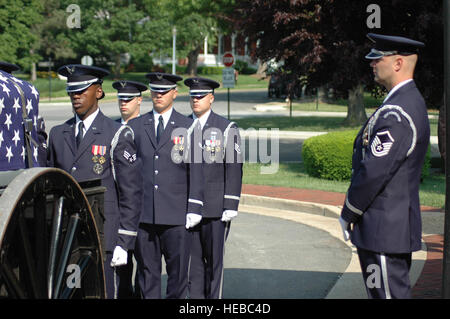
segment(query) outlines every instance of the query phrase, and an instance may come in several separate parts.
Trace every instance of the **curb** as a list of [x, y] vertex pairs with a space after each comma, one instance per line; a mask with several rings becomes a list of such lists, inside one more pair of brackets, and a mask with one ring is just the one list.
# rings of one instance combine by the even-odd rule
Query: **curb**
[[337, 219], [340, 215], [340, 208], [336, 206], [321, 204], [309, 202], [305, 202], [293, 200], [268, 197], [248, 194], [241, 194], [240, 204], [250, 206], [256, 206], [281, 210], [296, 211], [328, 217], [332, 217]]
[[[247, 194], [241, 194], [240, 205], [244, 206], [238, 210], [243, 212], [257, 214], [267, 215], [275, 217], [282, 218], [305, 224], [326, 231], [336, 238], [344, 243], [352, 249], [352, 257], [345, 271], [328, 292], [325, 299], [366, 299], [367, 297], [360, 269], [359, 258], [356, 251], [356, 247], [349, 241], [343, 240], [340, 228], [337, 222], [331, 226], [326, 220], [330, 218], [338, 219], [341, 210], [339, 206], [327, 205], [323, 204], [262, 196]], [[422, 237], [422, 250], [412, 253], [412, 262], [410, 272], [411, 289], [413, 289], [422, 274], [427, 258], [427, 246]], [[308, 215], [312, 218], [301, 218]]]

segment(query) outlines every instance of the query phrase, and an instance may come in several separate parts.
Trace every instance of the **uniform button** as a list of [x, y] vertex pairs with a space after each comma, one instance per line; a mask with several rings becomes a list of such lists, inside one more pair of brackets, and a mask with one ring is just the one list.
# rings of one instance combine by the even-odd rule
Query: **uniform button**
[[160, 157], [157, 155], [155, 155], [155, 159], [158, 159]]
[[77, 168], [76, 167], [72, 167], [71, 172], [75, 172]]
[[155, 175], [157, 175], [159, 173], [158, 170], [155, 170]]
[[158, 189], [158, 185], [156, 185], [154, 187], [156, 191]]

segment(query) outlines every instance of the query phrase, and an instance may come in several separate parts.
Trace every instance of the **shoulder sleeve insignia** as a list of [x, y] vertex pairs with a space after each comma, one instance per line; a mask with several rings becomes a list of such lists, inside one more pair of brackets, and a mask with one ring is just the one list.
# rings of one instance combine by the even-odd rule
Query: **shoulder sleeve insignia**
[[394, 140], [391, 135], [389, 131], [384, 131], [380, 132], [377, 132], [377, 133], [371, 145], [371, 150], [373, 155], [377, 157], [379, 157], [386, 156], [389, 152], [394, 142]]

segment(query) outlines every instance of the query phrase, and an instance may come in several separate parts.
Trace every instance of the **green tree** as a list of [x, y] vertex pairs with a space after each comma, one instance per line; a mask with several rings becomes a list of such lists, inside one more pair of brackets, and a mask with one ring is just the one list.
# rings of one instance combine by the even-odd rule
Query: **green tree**
[[38, 36], [32, 32], [31, 27], [43, 20], [41, 15], [42, 9], [40, 1], [36, 0], [22, 0], [12, 1], [0, 0], [0, 60], [18, 64], [24, 69], [29, 69], [31, 63], [36, 61], [40, 58], [30, 50], [38, 39]]
[[207, 38], [208, 46], [213, 47], [216, 43], [216, 39], [219, 32], [226, 30], [228, 17], [227, 13], [233, 9], [234, 4], [234, 0], [219, 0], [215, 1], [201, 0], [170, 0], [165, 2], [165, 9], [173, 26], [175, 26], [177, 31], [177, 56], [188, 56], [187, 74], [196, 75], [197, 71], [197, 64], [198, 56], [204, 44], [205, 38]]
[[148, 3], [154, 3], [158, 5], [159, 1], [150, 1], [152, 2], [121, 0], [95, 0], [91, 1], [80, 1], [79, 4], [81, 11], [81, 24], [79, 29], [76, 28], [72, 29], [69, 35], [74, 44], [76, 52], [80, 55], [88, 54], [95, 57], [96, 61], [113, 62], [113, 71], [116, 78], [120, 77], [120, 70], [123, 56], [127, 53], [138, 57], [157, 49], [160, 38], [169, 37], [168, 23], [158, 17], [155, 11], [154, 15], [147, 14], [143, 9], [147, 7]]
[[[75, 58], [76, 55], [72, 47], [72, 44], [68, 36], [69, 29], [66, 22], [66, 13], [65, 9], [61, 7], [61, 0], [39, 0], [42, 11], [42, 18], [40, 22], [31, 26], [32, 33], [37, 35], [37, 40], [32, 47], [32, 52], [36, 52], [41, 57], [47, 60], [50, 59], [55, 60], [60, 59]], [[36, 68], [35, 63], [32, 63], [31, 74], [31, 79], [32, 81], [36, 79]]]
[[[435, 50], [427, 50], [422, 52], [416, 74], [419, 86], [428, 89], [422, 90], [428, 102], [435, 101], [439, 94], [442, 60], [442, 20], [441, 16], [442, 8], [442, 1], [398, 0], [394, 1], [390, 0], [379, 1], [365, 0], [358, 1], [350, 0], [285, 0], [275, 1], [253, 0], [240, 0], [234, 15], [235, 26], [251, 39], [259, 44], [253, 56], [264, 61], [276, 60], [285, 62], [283, 68], [289, 79], [288, 88], [291, 93], [301, 82], [302, 78], [306, 78], [309, 84], [314, 87], [327, 86], [334, 89], [337, 97], [349, 98], [347, 124], [361, 124], [366, 118], [363, 100], [364, 89], [374, 89], [373, 75], [368, 62], [364, 57], [370, 49], [371, 44], [366, 37], [368, 32], [402, 35], [423, 41], [429, 46], [439, 48]], [[370, 29], [367, 24], [367, 7], [374, 2], [381, 7], [381, 29]], [[437, 89], [431, 88], [430, 83], [436, 83]]]

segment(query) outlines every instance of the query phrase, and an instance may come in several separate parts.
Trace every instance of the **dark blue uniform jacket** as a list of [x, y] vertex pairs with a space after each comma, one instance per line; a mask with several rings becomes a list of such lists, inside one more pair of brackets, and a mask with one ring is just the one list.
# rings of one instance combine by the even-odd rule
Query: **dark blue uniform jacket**
[[[128, 127], [120, 132], [114, 152], [114, 167], [116, 176], [114, 180], [110, 150], [114, 136], [122, 125], [107, 117], [100, 111], [82, 140], [79, 149], [76, 148], [75, 135], [75, 117], [69, 120], [63, 124], [53, 127], [49, 135], [49, 155], [48, 166], [60, 168], [68, 172], [78, 181], [82, 181], [100, 178], [102, 183], [106, 188], [104, 199], [104, 206], [105, 222], [104, 227], [106, 251], [112, 251], [117, 244], [126, 249], [134, 248], [138, 224], [142, 190], [141, 191], [142, 178], [140, 173], [141, 161], [136, 155], [136, 146], [133, 139], [133, 131]], [[96, 163], [93, 159], [95, 151], [92, 146], [106, 146], [104, 157], [106, 161], [102, 164], [103, 170], [95, 172], [94, 167]]]
[[[218, 115], [211, 111], [211, 112], [203, 128], [203, 141], [202, 145], [204, 162], [203, 166], [204, 182], [204, 200], [203, 217], [214, 218], [221, 217], [224, 210], [233, 210], [237, 211], [240, 199], [242, 180], [242, 168], [243, 162], [240, 148], [241, 144], [239, 132], [237, 125], [233, 124], [229, 127], [230, 121]], [[225, 146], [225, 133], [228, 127], [227, 135]]]
[[[194, 149], [199, 150], [199, 145], [194, 143], [194, 136], [201, 136], [200, 127], [193, 125], [193, 120], [179, 113], [173, 108], [171, 116], [160, 139], [159, 143], [156, 142], [155, 127], [153, 111], [132, 119], [128, 123], [135, 133], [135, 139], [138, 150], [137, 154], [143, 163], [143, 194], [142, 211], [140, 221], [142, 223], [162, 225], [185, 225], [187, 212], [201, 214], [203, 205], [203, 178], [201, 158], [193, 159]], [[193, 130], [188, 137], [189, 129]], [[188, 147], [190, 152], [186, 153]], [[189, 154], [186, 158], [184, 154]]]
[[352, 178], [341, 215], [345, 221], [354, 223], [351, 239], [355, 246], [371, 251], [385, 253], [405, 253], [421, 250], [421, 220], [419, 196], [419, 187], [422, 167], [429, 143], [430, 133], [428, 117], [425, 102], [413, 81], [406, 84], [393, 93], [391, 97], [381, 105], [365, 124], [355, 139], [352, 163]]

